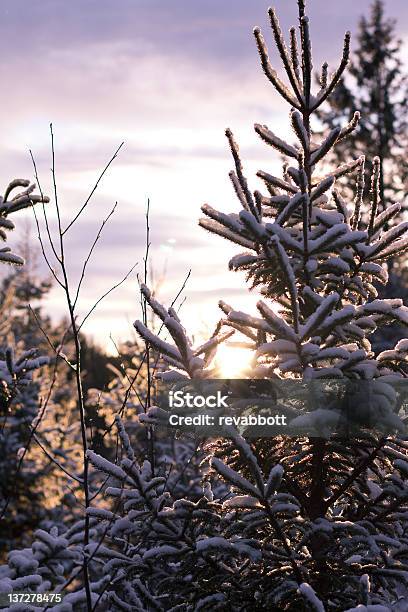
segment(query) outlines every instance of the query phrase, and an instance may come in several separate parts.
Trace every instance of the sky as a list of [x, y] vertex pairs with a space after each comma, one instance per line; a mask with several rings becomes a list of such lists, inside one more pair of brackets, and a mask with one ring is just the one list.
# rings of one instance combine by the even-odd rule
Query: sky
[[[12, 177], [34, 178], [29, 149], [33, 152], [43, 193], [52, 194], [50, 122], [53, 126], [57, 190], [64, 228], [81, 207], [107, 162], [122, 142], [122, 148], [100, 183], [85, 212], [66, 234], [66, 251], [72, 285], [79, 277], [84, 260], [102, 221], [117, 201], [117, 209], [107, 224], [89, 265], [79, 302], [79, 315], [84, 315], [99, 297], [122, 279], [136, 262], [137, 266], [126, 282], [104, 300], [83, 328], [101, 344], [112, 348], [111, 335], [117, 343], [134, 337], [132, 322], [140, 316], [137, 273], [143, 275], [146, 203], [150, 201], [150, 258], [159, 297], [169, 305], [191, 268], [180, 315], [187, 329], [197, 336], [213, 326], [219, 316], [217, 301], [223, 299], [238, 309], [253, 310], [257, 297], [248, 293], [243, 276], [228, 271], [228, 261], [238, 249], [199, 228], [200, 206], [206, 202], [225, 212], [240, 211], [227, 175], [233, 166], [224, 133], [230, 126], [238, 142], [251, 188], [257, 188], [256, 170], [277, 171], [280, 160], [254, 134], [253, 123], [264, 123], [284, 137], [289, 134], [288, 111], [261, 71], [252, 32], [254, 26], [260, 26], [267, 40], [273, 65], [279, 66], [267, 18], [268, 3], [261, 0], [207, 0], [200, 2], [177, 0], [2, 0], [0, 7], [0, 78], [2, 85], [0, 108], [0, 179], [4, 187]], [[344, 31], [355, 32], [360, 14], [368, 12], [370, 0], [309, 1], [315, 67], [327, 60], [333, 69], [339, 59]], [[385, 0], [387, 15], [397, 17], [397, 31], [403, 42], [408, 37], [408, 3], [404, 0]], [[22, 230], [31, 222], [33, 245], [37, 239], [31, 210], [13, 216], [17, 227], [9, 242], [17, 254]], [[296, 0], [275, 0], [284, 32], [296, 22]], [[56, 286], [49, 296], [47, 309], [57, 319], [65, 313], [63, 296]], [[56, 230], [53, 197], [47, 206], [52, 231]]]

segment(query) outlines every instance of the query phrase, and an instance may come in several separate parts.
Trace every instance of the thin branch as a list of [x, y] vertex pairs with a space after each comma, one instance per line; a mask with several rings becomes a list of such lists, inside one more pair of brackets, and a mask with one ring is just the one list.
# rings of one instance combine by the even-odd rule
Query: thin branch
[[301, 111], [302, 107], [283, 82], [279, 78], [275, 69], [271, 66], [265, 41], [259, 28], [254, 28], [254, 34], [257, 44], [262, 66], [265, 74], [278, 92], [289, 104]]
[[84, 262], [81, 273], [81, 276], [78, 284], [76, 293], [73, 304], [74, 308], [75, 308], [78, 300], [81, 286], [84, 279], [87, 266], [97, 243], [106, 224], [114, 213], [117, 206], [117, 202], [116, 202], [112, 209], [108, 215], [103, 221], [100, 227], [92, 245]]
[[[150, 239], [150, 200], [148, 198], [145, 216], [146, 224], [146, 243], [144, 259], [144, 284], [147, 285], [148, 281], [148, 267], [150, 247], [151, 246]], [[144, 407], [145, 414], [151, 405], [152, 385], [152, 380], [150, 358], [150, 346], [148, 341], [145, 341], [146, 366], [147, 368], [147, 387], [146, 398]], [[155, 474], [155, 459], [154, 436], [154, 431], [152, 426], [146, 428], [149, 457], [153, 477]], [[143, 319], [144, 324], [147, 326], [147, 302], [146, 297], [141, 293], [141, 300]]]
[[[141, 407], [143, 407], [143, 403], [142, 399], [134, 385], [134, 380], [130, 379], [129, 375], [127, 373], [126, 369], [124, 365], [124, 361], [123, 357], [120, 352], [119, 347], [116, 342], [113, 338], [111, 334], [109, 335], [110, 339], [112, 342], [118, 354], [122, 361], [123, 371], [125, 377], [129, 383], [135, 394], [138, 400]], [[141, 368], [138, 368], [137, 373], [139, 373]]]
[[[290, 56], [289, 55], [275, 10], [271, 7], [268, 12], [269, 14], [271, 26], [274, 34], [276, 45], [280, 55], [291, 85], [294, 92], [299, 101], [302, 106], [303, 102], [299, 86], [299, 81], [295, 70], [295, 66], [292, 65]], [[292, 62], [294, 58], [293, 40], [292, 38]]]
[[53, 185], [55, 205], [57, 216], [57, 220], [59, 233], [60, 243], [60, 262], [63, 266], [64, 256], [64, 247], [62, 237], [62, 231], [61, 218], [58, 195], [56, 179], [55, 162], [55, 152], [54, 139], [53, 126], [50, 122], [51, 145], [52, 163], [52, 167], [51, 169]]
[[[132, 389], [143, 366], [146, 360], [147, 354], [145, 350], [141, 358], [136, 372], [132, 378], [128, 387], [126, 390], [124, 398], [120, 409], [117, 414], [121, 417], [123, 414]], [[189, 278], [191, 274], [191, 268], [187, 274], [180, 289], [171, 303], [170, 307], [174, 306], [177, 300], [185, 288]], [[115, 420], [113, 420], [102, 436], [103, 439], [112, 429], [115, 423]], [[158, 329], [157, 335], [161, 335], [160, 334], [164, 327], [164, 323], [161, 323], [159, 330]], [[184, 302], [184, 299], [183, 301], [179, 308], [181, 307]]]
[[51, 265], [47, 256], [42, 238], [41, 233], [40, 227], [38, 219], [35, 208], [34, 203], [32, 203], [32, 208], [35, 220], [37, 231], [37, 236], [39, 240], [41, 251], [48, 268], [50, 271], [53, 277], [56, 281], [61, 287], [61, 288], [65, 289], [65, 287], [61, 280], [57, 276], [55, 271]]
[[123, 284], [128, 278], [138, 264], [138, 262], [132, 266], [123, 279], [113, 286], [99, 298], [85, 316], [78, 328], [78, 333], [86, 321], [102, 300], [106, 297], [117, 288]]
[[57, 252], [53, 242], [49, 226], [48, 220], [45, 209], [44, 202], [44, 197], [40, 181], [38, 174], [36, 163], [31, 148], [29, 151], [33, 165], [36, 182], [38, 186], [43, 203], [43, 211], [45, 222], [46, 230], [50, 245], [56, 259], [60, 262], [60, 257]]
[[370, 193], [371, 199], [371, 209], [369, 225], [368, 231], [367, 244], [368, 244], [374, 232], [374, 225], [380, 200], [380, 176], [381, 166], [379, 157], [375, 157], [373, 161], [373, 167], [371, 183], [371, 189]]
[[322, 105], [324, 101], [328, 98], [337, 85], [349, 62], [350, 52], [350, 46], [351, 36], [350, 32], [346, 32], [344, 41], [343, 54], [341, 62], [338, 68], [333, 75], [330, 82], [326, 88], [324, 89], [311, 109], [311, 112], [314, 112], [318, 107]]
[[[85, 508], [89, 508], [89, 461], [87, 455], [88, 447], [88, 443], [86, 419], [86, 413], [82, 383], [81, 358], [81, 347], [79, 333], [68, 278], [67, 268], [65, 263], [64, 240], [62, 229], [57, 187], [55, 168], [55, 155], [54, 138], [52, 124], [50, 124], [52, 155], [52, 174], [58, 223], [60, 247], [60, 258], [59, 262], [64, 281], [64, 290], [72, 331], [75, 350], [76, 363], [75, 376], [80, 424], [83, 460], [83, 483], [85, 503]], [[83, 571], [86, 597], [86, 605], [88, 612], [92, 611], [92, 600], [88, 562], [84, 554], [82, 567]], [[90, 527], [89, 516], [85, 513], [84, 524], [84, 531], [83, 546], [85, 547], [89, 544], [90, 534]]]
[[[184, 290], [189, 279], [192, 271], [190, 268], [180, 289], [171, 303], [170, 307], [172, 308], [179, 297]], [[160, 329], [162, 329], [163, 325], [162, 325]], [[184, 303], [185, 299], [185, 297], [183, 301]]]
[[98, 178], [94, 186], [85, 202], [75, 216], [61, 234], [64, 235], [72, 227], [87, 206], [93, 195], [98, 187], [101, 180], [106, 172], [113, 162], [117, 156], [120, 150], [124, 144], [123, 141], [116, 150], [114, 154], [106, 165], [101, 173]]
[[80, 478], [71, 473], [57, 460], [48, 452], [44, 446], [40, 441], [37, 435], [34, 432], [33, 437], [34, 439], [44, 453], [50, 460], [53, 463], [60, 469], [70, 478], [76, 481], [80, 484], [83, 485], [83, 479]]
[[[74, 370], [76, 369], [74, 364], [72, 364], [64, 354], [56, 348], [54, 346], [49, 336], [42, 326], [33, 308], [29, 303], [28, 307], [35, 319], [38, 327], [44, 336], [46, 340], [50, 347], [56, 355], [65, 361], [70, 368]], [[69, 330], [66, 330], [64, 334], [63, 339], [60, 346], [62, 346], [65, 338]]]

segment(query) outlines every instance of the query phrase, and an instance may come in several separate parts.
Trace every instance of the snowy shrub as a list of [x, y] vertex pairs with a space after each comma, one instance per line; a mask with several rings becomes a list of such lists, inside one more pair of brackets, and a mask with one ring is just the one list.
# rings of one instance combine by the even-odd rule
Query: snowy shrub
[[[48, 362], [48, 358], [39, 354], [34, 342], [26, 343], [19, 337], [14, 346], [0, 346], [0, 513], [1, 520], [0, 531], [0, 555], [8, 543], [18, 541], [23, 525], [27, 528], [39, 520], [42, 510], [40, 501], [42, 494], [36, 487], [42, 475], [41, 470], [34, 460], [26, 461], [23, 471], [21, 467], [26, 454], [25, 446], [29, 437], [33, 421], [37, 418], [40, 407], [38, 374]], [[9, 184], [0, 200], [0, 236], [3, 241], [7, 240], [7, 231], [13, 230], [15, 226], [9, 217], [18, 211], [40, 202], [48, 203], [48, 198], [34, 194], [35, 185], [24, 179], [15, 179]], [[15, 302], [13, 292], [6, 292], [0, 303], [2, 314], [1, 334], [2, 340], [8, 341], [13, 335], [11, 328], [11, 309], [10, 302]], [[22, 267], [24, 260], [11, 251], [10, 247], [3, 247], [0, 251], [0, 262]], [[16, 188], [25, 188], [22, 192], [15, 194]], [[28, 498], [33, 507], [29, 508]]]

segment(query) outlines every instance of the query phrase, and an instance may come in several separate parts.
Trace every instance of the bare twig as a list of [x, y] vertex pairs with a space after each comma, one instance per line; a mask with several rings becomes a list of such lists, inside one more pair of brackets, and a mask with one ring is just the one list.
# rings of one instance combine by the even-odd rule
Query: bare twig
[[[36, 182], [38, 186], [43, 203], [43, 211], [45, 222], [47, 234], [50, 245], [55, 257], [59, 262], [59, 256], [56, 250], [51, 234], [47, 216], [46, 213], [44, 203], [44, 197], [41, 185], [38, 174], [36, 163], [31, 148], [29, 151], [33, 166]], [[34, 215], [35, 214], [35, 210], [33, 206]]]
[[42, 254], [49, 270], [59, 286], [63, 289], [65, 289], [64, 285], [61, 280], [57, 277], [56, 273], [50, 262], [46, 253], [44, 244], [42, 239], [40, 226], [34, 205], [32, 202], [32, 208], [35, 220], [37, 231], [37, 236], [39, 241]]
[[81, 323], [78, 327], [78, 332], [80, 331], [86, 321], [99, 304], [106, 297], [117, 288], [125, 282], [136, 267], [139, 263], [135, 263], [126, 274], [119, 282], [114, 285], [99, 298], [88, 312], [83, 319]]
[[100, 182], [106, 172], [113, 162], [117, 156], [124, 143], [123, 141], [116, 150], [114, 154], [104, 168], [97, 180], [87, 199], [73, 219], [69, 223], [62, 233], [64, 236], [68, 231], [74, 224], [85, 209], [99, 185]]
[[86, 268], [88, 264], [97, 243], [105, 226], [114, 213], [117, 206], [117, 201], [108, 215], [103, 221], [99, 229], [86, 258], [83, 264], [81, 272], [81, 276], [78, 284], [76, 293], [74, 301], [74, 307], [76, 306], [78, 299], [81, 286], [85, 276]]
[[34, 439], [38, 445], [44, 453], [50, 460], [52, 462], [70, 478], [76, 481], [80, 484], [82, 485], [84, 480], [76, 476], [70, 472], [57, 460], [48, 452], [38, 437], [34, 432], [33, 437]]
[[[61, 351], [55, 348], [49, 336], [42, 326], [39, 320], [37, 315], [29, 303], [28, 307], [35, 319], [38, 327], [44, 336], [46, 340], [50, 347], [56, 355], [56, 356], [60, 358], [67, 363], [67, 364], [71, 369], [75, 370], [75, 367]], [[65, 338], [69, 330], [66, 330], [64, 334], [63, 339], [60, 345], [62, 347]]]

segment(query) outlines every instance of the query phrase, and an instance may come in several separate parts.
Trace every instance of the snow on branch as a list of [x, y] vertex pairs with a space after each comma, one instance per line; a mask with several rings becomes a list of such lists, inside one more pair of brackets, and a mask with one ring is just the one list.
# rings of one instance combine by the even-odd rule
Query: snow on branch
[[[152, 333], [144, 323], [138, 320], [134, 322], [134, 327], [142, 338], [168, 363], [176, 368], [174, 376], [184, 372], [191, 378], [198, 377], [198, 378], [210, 376], [212, 372], [211, 368], [207, 368], [210, 364], [215, 355], [214, 349], [232, 335], [235, 332], [218, 333], [211, 337], [207, 342], [196, 348], [193, 347], [191, 341], [173, 308], [167, 309], [152, 297], [150, 290], [143, 284], [141, 289], [153, 311], [161, 320], [173, 340], [174, 345], [162, 339], [156, 334]], [[173, 376], [172, 369], [167, 373], [161, 371], [160, 376], [166, 378]], [[199, 357], [204, 354], [205, 360]]]
[[298, 151], [292, 146], [283, 140], [279, 138], [271, 131], [265, 126], [259, 124], [255, 124], [255, 130], [258, 134], [266, 143], [270, 145], [284, 155], [297, 159], [298, 157]]
[[[38, 203], [49, 203], [49, 198], [45, 196], [32, 194], [36, 187], [36, 185], [25, 179], [13, 179], [5, 189], [4, 196], [0, 196], [0, 240], [6, 241], [7, 237], [6, 231], [12, 231], [15, 227], [13, 222], [7, 218], [8, 216], [18, 211], [32, 206]], [[24, 264], [24, 260], [20, 257], [12, 253], [10, 247], [3, 247], [0, 251], [0, 261], [9, 264], [20, 266]], [[13, 191], [21, 186], [24, 190], [11, 197]]]

